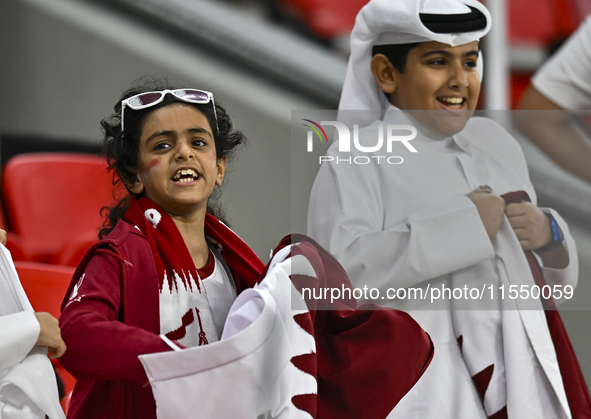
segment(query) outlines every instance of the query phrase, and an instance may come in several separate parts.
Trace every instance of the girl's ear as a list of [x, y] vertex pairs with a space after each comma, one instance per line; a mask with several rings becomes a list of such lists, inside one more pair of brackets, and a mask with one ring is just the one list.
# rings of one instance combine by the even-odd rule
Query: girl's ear
[[217, 171], [216, 176], [216, 182], [215, 180], [216, 185], [221, 186], [224, 178], [226, 165], [226, 156], [225, 156], [220, 159], [217, 160], [216, 167]]
[[396, 88], [396, 78], [397, 72], [386, 56], [382, 54], [376, 54], [371, 61], [370, 67], [376, 81], [381, 90], [389, 94], [393, 93]]
[[143, 183], [140, 177], [136, 174], [136, 179], [134, 184], [130, 186], [128, 186], [128, 189], [132, 192], [137, 195], [139, 195], [143, 192], [144, 188]]

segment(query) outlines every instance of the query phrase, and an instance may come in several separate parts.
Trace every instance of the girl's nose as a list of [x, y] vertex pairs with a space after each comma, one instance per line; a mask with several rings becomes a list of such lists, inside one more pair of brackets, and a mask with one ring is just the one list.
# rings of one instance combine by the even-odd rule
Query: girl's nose
[[192, 147], [187, 142], [183, 141], [179, 141], [177, 144], [177, 151], [176, 158], [179, 159], [189, 160], [194, 158], [194, 151]]

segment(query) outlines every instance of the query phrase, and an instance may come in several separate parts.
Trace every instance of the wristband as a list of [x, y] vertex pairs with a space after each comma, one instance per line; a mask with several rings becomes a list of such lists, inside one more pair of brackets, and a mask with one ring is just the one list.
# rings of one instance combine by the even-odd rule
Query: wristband
[[551, 241], [547, 244], [535, 250], [537, 252], [546, 252], [554, 249], [560, 246], [564, 242], [564, 237], [554, 217], [550, 213], [545, 213], [548, 218], [549, 218], [552, 232], [552, 237]]

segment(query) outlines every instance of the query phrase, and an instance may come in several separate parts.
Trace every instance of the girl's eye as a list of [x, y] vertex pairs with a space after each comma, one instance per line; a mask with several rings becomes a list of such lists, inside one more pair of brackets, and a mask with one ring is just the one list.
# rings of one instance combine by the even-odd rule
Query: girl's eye
[[196, 147], [203, 147], [207, 145], [207, 142], [205, 140], [201, 139], [196, 139], [191, 143]]
[[476, 61], [470, 60], [465, 63], [465, 66], [473, 68], [475, 68], [477, 65]]
[[165, 142], [160, 142], [155, 145], [154, 150], [162, 150], [166, 149], [170, 147], [170, 144], [169, 144]]

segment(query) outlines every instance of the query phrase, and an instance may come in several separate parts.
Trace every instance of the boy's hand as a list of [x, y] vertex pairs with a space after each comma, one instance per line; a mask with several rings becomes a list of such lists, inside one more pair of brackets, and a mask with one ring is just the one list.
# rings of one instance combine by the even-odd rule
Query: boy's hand
[[534, 250], [546, 245], [552, 240], [552, 232], [549, 218], [536, 206], [529, 202], [509, 204], [506, 208], [506, 214], [511, 225], [524, 251], [525, 250]]
[[475, 205], [488, 235], [491, 241], [492, 241], [498, 232], [505, 215], [505, 203], [503, 199], [497, 196], [487, 192], [472, 192], [467, 195]]
[[61, 332], [59, 326], [59, 321], [50, 314], [45, 312], [38, 312], [34, 314], [40, 325], [40, 334], [36, 344], [38, 346], [47, 346], [49, 350], [48, 354], [49, 358], [59, 358], [66, 352], [66, 345], [61, 336]]

